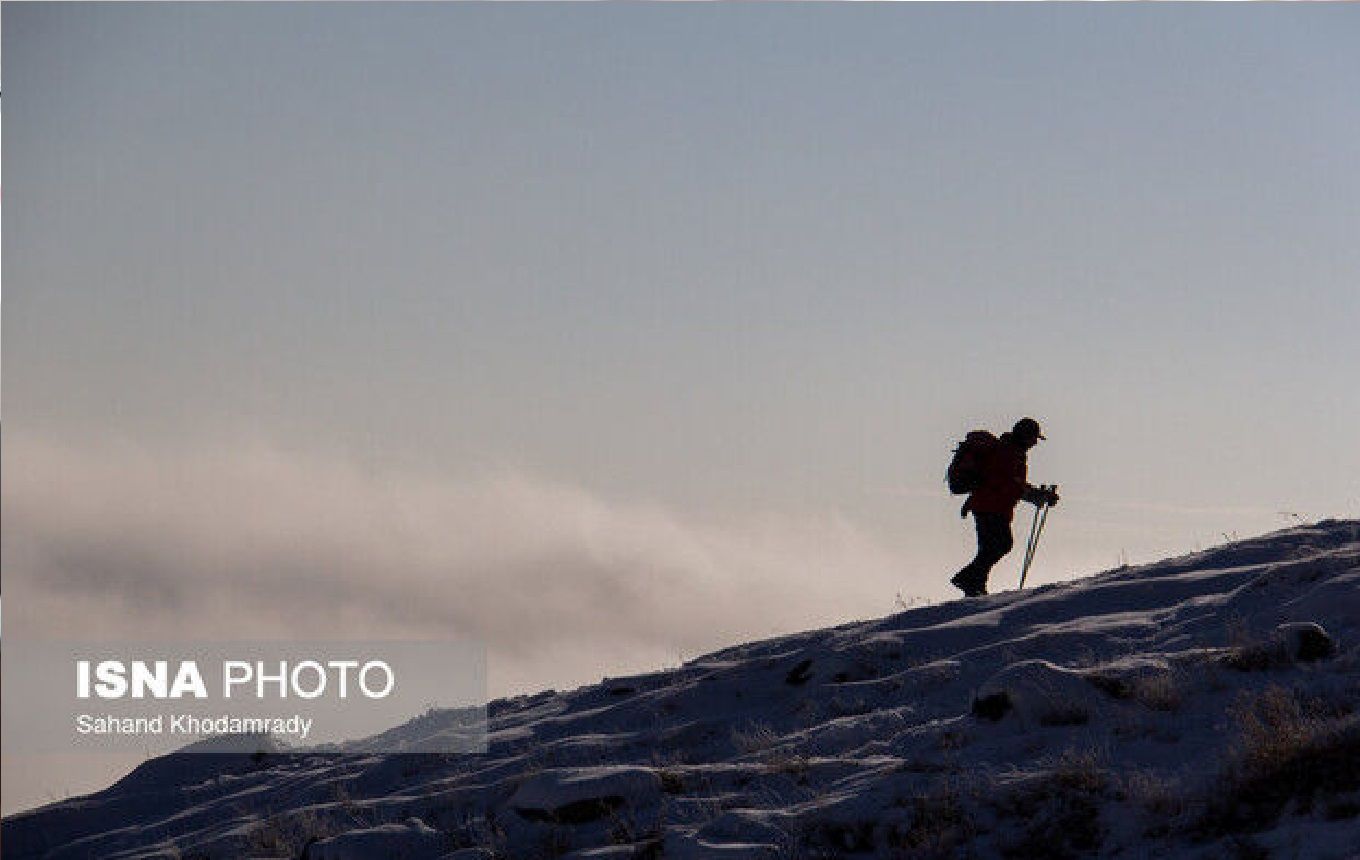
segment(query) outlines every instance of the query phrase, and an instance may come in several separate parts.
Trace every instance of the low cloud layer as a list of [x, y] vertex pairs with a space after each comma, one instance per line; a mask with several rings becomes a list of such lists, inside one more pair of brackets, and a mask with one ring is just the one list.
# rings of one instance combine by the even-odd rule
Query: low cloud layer
[[361, 468], [350, 461], [288, 454], [266, 446], [205, 446], [166, 452], [111, 445], [98, 451], [7, 436], [3, 475], [6, 634], [61, 637], [349, 638], [461, 636], [484, 641], [492, 658], [492, 693], [584, 682], [612, 672], [640, 669], [748, 638], [887, 610], [901, 563], [842, 517], [754, 515], [737, 522], [702, 522], [654, 504], [610, 501], [581, 489], [506, 470], [458, 483]]

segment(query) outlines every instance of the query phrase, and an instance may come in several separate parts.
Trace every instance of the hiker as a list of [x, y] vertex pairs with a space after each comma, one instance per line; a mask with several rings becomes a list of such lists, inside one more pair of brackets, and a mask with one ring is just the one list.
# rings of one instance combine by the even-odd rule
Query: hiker
[[977, 556], [952, 578], [951, 582], [969, 597], [985, 595], [988, 575], [992, 567], [1013, 548], [1011, 525], [1016, 505], [1021, 499], [1037, 506], [1056, 504], [1059, 498], [1055, 489], [1033, 486], [1027, 482], [1027, 452], [1045, 437], [1034, 419], [1026, 417], [1016, 422], [1011, 431], [996, 438], [987, 433], [969, 434], [970, 438], [965, 444], [971, 444], [975, 435], [986, 441], [978, 442], [974, 455], [976, 473], [975, 484], [961, 510], [961, 517], [972, 513], [975, 521], [978, 544]]

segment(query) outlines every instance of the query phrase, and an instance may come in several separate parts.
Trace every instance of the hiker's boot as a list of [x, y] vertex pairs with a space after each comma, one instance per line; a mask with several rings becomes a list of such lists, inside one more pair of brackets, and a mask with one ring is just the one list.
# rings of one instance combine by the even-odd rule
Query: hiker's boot
[[962, 591], [966, 597], [974, 597], [986, 595], [985, 581], [980, 581], [974, 576], [969, 576], [967, 571], [961, 571], [951, 579], [951, 583]]

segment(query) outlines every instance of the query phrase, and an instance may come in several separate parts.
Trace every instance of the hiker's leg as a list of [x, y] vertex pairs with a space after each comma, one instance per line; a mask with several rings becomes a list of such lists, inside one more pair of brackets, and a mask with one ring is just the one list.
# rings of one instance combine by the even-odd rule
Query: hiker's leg
[[977, 536], [978, 549], [974, 559], [956, 574], [951, 582], [967, 591], [984, 586], [991, 567], [1010, 550], [1010, 527], [1003, 515], [973, 512]]
[[979, 564], [979, 560], [983, 555], [980, 541], [978, 548], [972, 561], [959, 570], [951, 580], [952, 584], [966, 591], [970, 591], [977, 580], [977, 571]]
[[988, 513], [975, 514], [979, 549], [977, 556], [971, 564], [973, 581], [984, 588], [991, 568], [1012, 549], [1014, 542], [1009, 519], [1004, 514]]

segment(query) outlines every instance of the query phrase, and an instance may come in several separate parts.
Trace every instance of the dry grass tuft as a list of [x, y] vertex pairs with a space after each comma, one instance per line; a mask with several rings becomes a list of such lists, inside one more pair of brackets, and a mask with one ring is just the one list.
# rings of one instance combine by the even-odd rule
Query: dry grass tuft
[[1180, 709], [1182, 702], [1182, 689], [1178, 678], [1170, 673], [1148, 675], [1135, 679], [1131, 685], [1131, 698], [1149, 709], [1164, 712], [1175, 712]]
[[1099, 851], [1107, 832], [1101, 821], [1101, 812], [1111, 780], [1094, 751], [1069, 749], [1056, 760], [1049, 771], [1026, 783], [1005, 799], [1005, 810], [1016, 820], [1024, 822], [1024, 828], [1018, 837], [1003, 845], [1003, 853], [1009, 857], [1037, 857], [1060, 858], [1088, 856]]
[[1308, 815], [1318, 801], [1326, 801], [1360, 789], [1360, 717], [1339, 713], [1316, 702], [1304, 703], [1295, 693], [1280, 686], [1272, 686], [1254, 695], [1243, 694], [1231, 711], [1238, 733], [1226, 757], [1223, 772], [1200, 827], [1212, 833], [1252, 832], [1270, 826], [1292, 805], [1296, 812]]
[[730, 740], [735, 751], [742, 755], [747, 755], [764, 752], [773, 748], [779, 744], [781, 739], [777, 733], [767, 724], [759, 722], [753, 722], [742, 728], [732, 728], [730, 736]]

